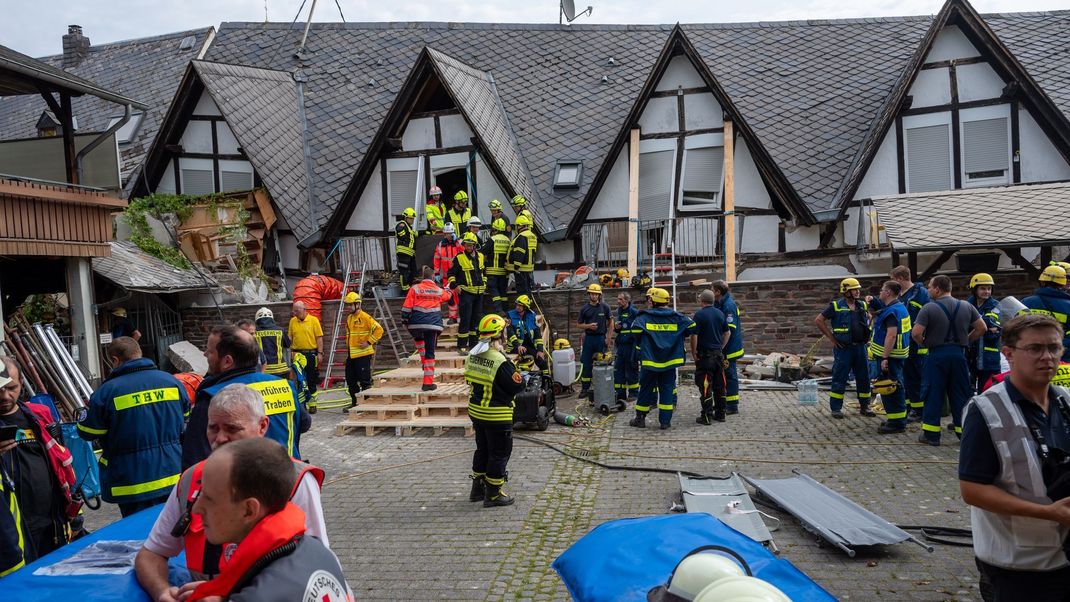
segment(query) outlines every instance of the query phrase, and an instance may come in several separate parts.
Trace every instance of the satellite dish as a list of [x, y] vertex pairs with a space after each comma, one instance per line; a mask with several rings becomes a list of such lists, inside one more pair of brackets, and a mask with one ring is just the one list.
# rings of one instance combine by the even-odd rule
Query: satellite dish
[[561, 0], [561, 9], [563, 13], [566, 20], [570, 22], [576, 19], [576, 14], [574, 0]]

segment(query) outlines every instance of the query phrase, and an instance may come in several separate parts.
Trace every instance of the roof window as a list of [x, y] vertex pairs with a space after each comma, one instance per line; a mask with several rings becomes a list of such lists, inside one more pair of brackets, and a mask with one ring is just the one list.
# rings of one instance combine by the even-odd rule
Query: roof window
[[[132, 113], [130, 118], [115, 134], [118, 144], [128, 144], [133, 140], [140, 126], [143, 117], [143, 113]], [[117, 116], [109, 120], [107, 127], [110, 128], [120, 121], [123, 117]]]
[[582, 161], [558, 161], [555, 168], [554, 177], [554, 188], [578, 188], [582, 180]]

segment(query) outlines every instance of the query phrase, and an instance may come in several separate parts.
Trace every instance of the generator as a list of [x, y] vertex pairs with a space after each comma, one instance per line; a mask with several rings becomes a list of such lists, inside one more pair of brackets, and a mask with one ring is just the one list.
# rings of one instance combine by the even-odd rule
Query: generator
[[513, 416], [514, 426], [521, 425], [527, 428], [534, 428], [540, 431], [547, 431], [551, 418], [555, 415], [556, 405], [553, 379], [540, 371], [526, 371], [521, 373], [524, 383], [524, 389], [515, 396], [515, 404]]

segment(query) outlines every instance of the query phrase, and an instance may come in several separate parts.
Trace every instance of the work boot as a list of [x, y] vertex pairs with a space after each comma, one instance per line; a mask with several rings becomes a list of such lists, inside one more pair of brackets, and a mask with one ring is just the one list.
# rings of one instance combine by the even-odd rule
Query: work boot
[[832, 418], [837, 419], [843, 419], [844, 415], [842, 411], [832, 411], [831, 414]]
[[703, 425], [712, 425], [712, 415], [704, 412], [699, 415], [700, 416], [696, 419], [696, 423]]
[[486, 491], [486, 484], [484, 479], [484, 475], [480, 474], [481, 475], [472, 475], [469, 477], [472, 481], [472, 485], [469, 500], [471, 502], [477, 502], [485, 499]]
[[726, 422], [726, 410], [716, 410], [713, 415], [713, 420], [716, 422]]
[[726, 409], [726, 414], [731, 415], [735, 415], [739, 413], [739, 411], [738, 406], [728, 406]]
[[640, 428], [644, 428], [646, 427], [644, 414], [637, 414], [629, 423], [630, 426]]
[[870, 408], [868, 404], [864, 404], [866, 405], [861, 405], [860, 410], [860, 415], [867, 417], [875, 417], [876, 413], [872, 410]]
[[922, 415], [920, 411], [914, 409], [910, 409], [908, 413], [907, 418], [907, 423], [917, 423], [922, 421]]
[[500, 485], [494, 485], [487, 483], [485, 487], [485, 494], [483, 500], [483, 507], [507, 506], [513, 504], [515, 500], [505, 493]]
[[901, 433], [905, 432], [905, 425], [895, 425], [885, 421], [880, 424], [877, 430], [877, 434], [894, 434]]
[[940, 441], [931, 439], [925, 435], [925, 432], [920, 433], [917, 442], [932, 446], [940, 446]]
[[659, 427], [661, 431], [662, 430], [668, 430], [672, 426], [668, 423], [660, 423]]
[[437, 385], [432, 383], [433, 384], [423, 384], [422, 387], [422, 391], [433, 391], [437, 389]]

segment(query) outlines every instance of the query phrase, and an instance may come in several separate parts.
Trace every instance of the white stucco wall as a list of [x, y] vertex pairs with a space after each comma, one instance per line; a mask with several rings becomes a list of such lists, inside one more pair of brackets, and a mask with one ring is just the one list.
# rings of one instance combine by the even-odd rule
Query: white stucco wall
[[772, 202], [763, 180], [755, 164], [745, 140], [737, 137], [735, 146], [734, 179], [734, 192], [735, 206], [740, 207], [767, 209], [772, 209]]
[[628, 161], [629, 147], [626, 143], [624, 148], [613, 163], [608, 176], [588, 215], [588, 220], [627, 217], [628, 212], [628, 200], [629, 184]]
[[1000, 97], [1005, 83], [993, 69], [986, 63], [958, 65], [956, 71], [959, 101], [966, 102]]
[[402, 137], [402, 146], [405, 151], [430, 149], [435, 148], [434, 122], [434, 118], [421, 118], [410, 120], [407, 124]]
[[288, 233], [283, 233], [279, 235], [279, 245], [284, 269], [288, 271], [300, 270], [300, 254], [296, 237]]
[[190, 153], [212, 153], [212, 124], [208, 121], [189, 121], [181, 137], [180, 142], [185, 152]]
[[914, 98], [910, 108], [917, 108], [931, 106], [946, 105], [951, 102], [950, 81], [949, 68], [934, 68], [919, 71], [915, 80], [910, 89], [909, 94]]
[[207, 91], [203, 91], [194, 109], [193, 114], [200, 116], [221, 116], [222, 114]]
[[960, 58], [976, 57], [981, 55], [957, 26], [950, 26], [944, 28], [937, 36], [929, 53], [926, 57], [925, 62], [936, 62]]
[[369, 178], [368, 183], [362, 193], [354, 211], [346, 225], [346, 230], [368, 230], [379, 231], [383, 229], [383, 213], [381, 164], [377, 164]]
[[473, 133], [461, 115], [447, 115], [439, 118], [442, 142], [442, 147], [445, 148], [470, 145]]
[[234, 155], [239, 154], [239, 150], [240, 144], [236, 137], [229, 126], [226, 122], [217, 122], [216, 126], [218, 150], [219, 154], [227, 154]]
[[675, 132], [679, 130], [677, 103], [676, 97], [662, 97], [650, 99], [641, 116], [639, 122], [642, 132], [646, 134], [653, 133]]
[[[809, 227], [787, 227], [785, 233], [785, 250], [789, 252], [796, 251], [816, 250], [819, 246], [821, 234], [821, 228], [817, 226]], [[838, 247], [843, 238], [843, 233], [838, 228], [836, 233], [830, 243], [830, 248]]]
[[723, 128], [723, 110], [712, 94], [690, 94], [684, 96], [685, 127], [689, 130], [713, 128]]
[[1022, 108], [1019, 111], [1021, 182], [1038, 182], [1070, 179], [1070, 167], [1037, 123], [1026, 109]]
[[889, 129], [860, 185], [854, 197], [856, 199], [861, 199], [898, 194], [897, 134], [894, 127]]
[[540, 243], [538, 252], [548, 265], [565, 264], [574, 262], [574, 243], [570, 240], [563, 240], [550, 243]]
[[166, 167], [158, 185], [157, 184], [156, 192], [169, 194], [173, 194], [176, 192], [175, 181], [175, 177], [173, 163], [169, 161]]
[[776, 216], [759, 216], [754, 215], [745, 217], [745, 222], [741, 232], [737, 225], [737, 237], [742, 237], [738, 248], [741, 253], [753, 253], [774, 252], [778, 250], [779, 229], [780, 219]]
[[705, 83], [686, 57], [682, 55], [677, 55], [670, 60], [665, 72], [655, 88], [656, 91], [674, 90], [678, 87], [688, 88], [703, 87]]

